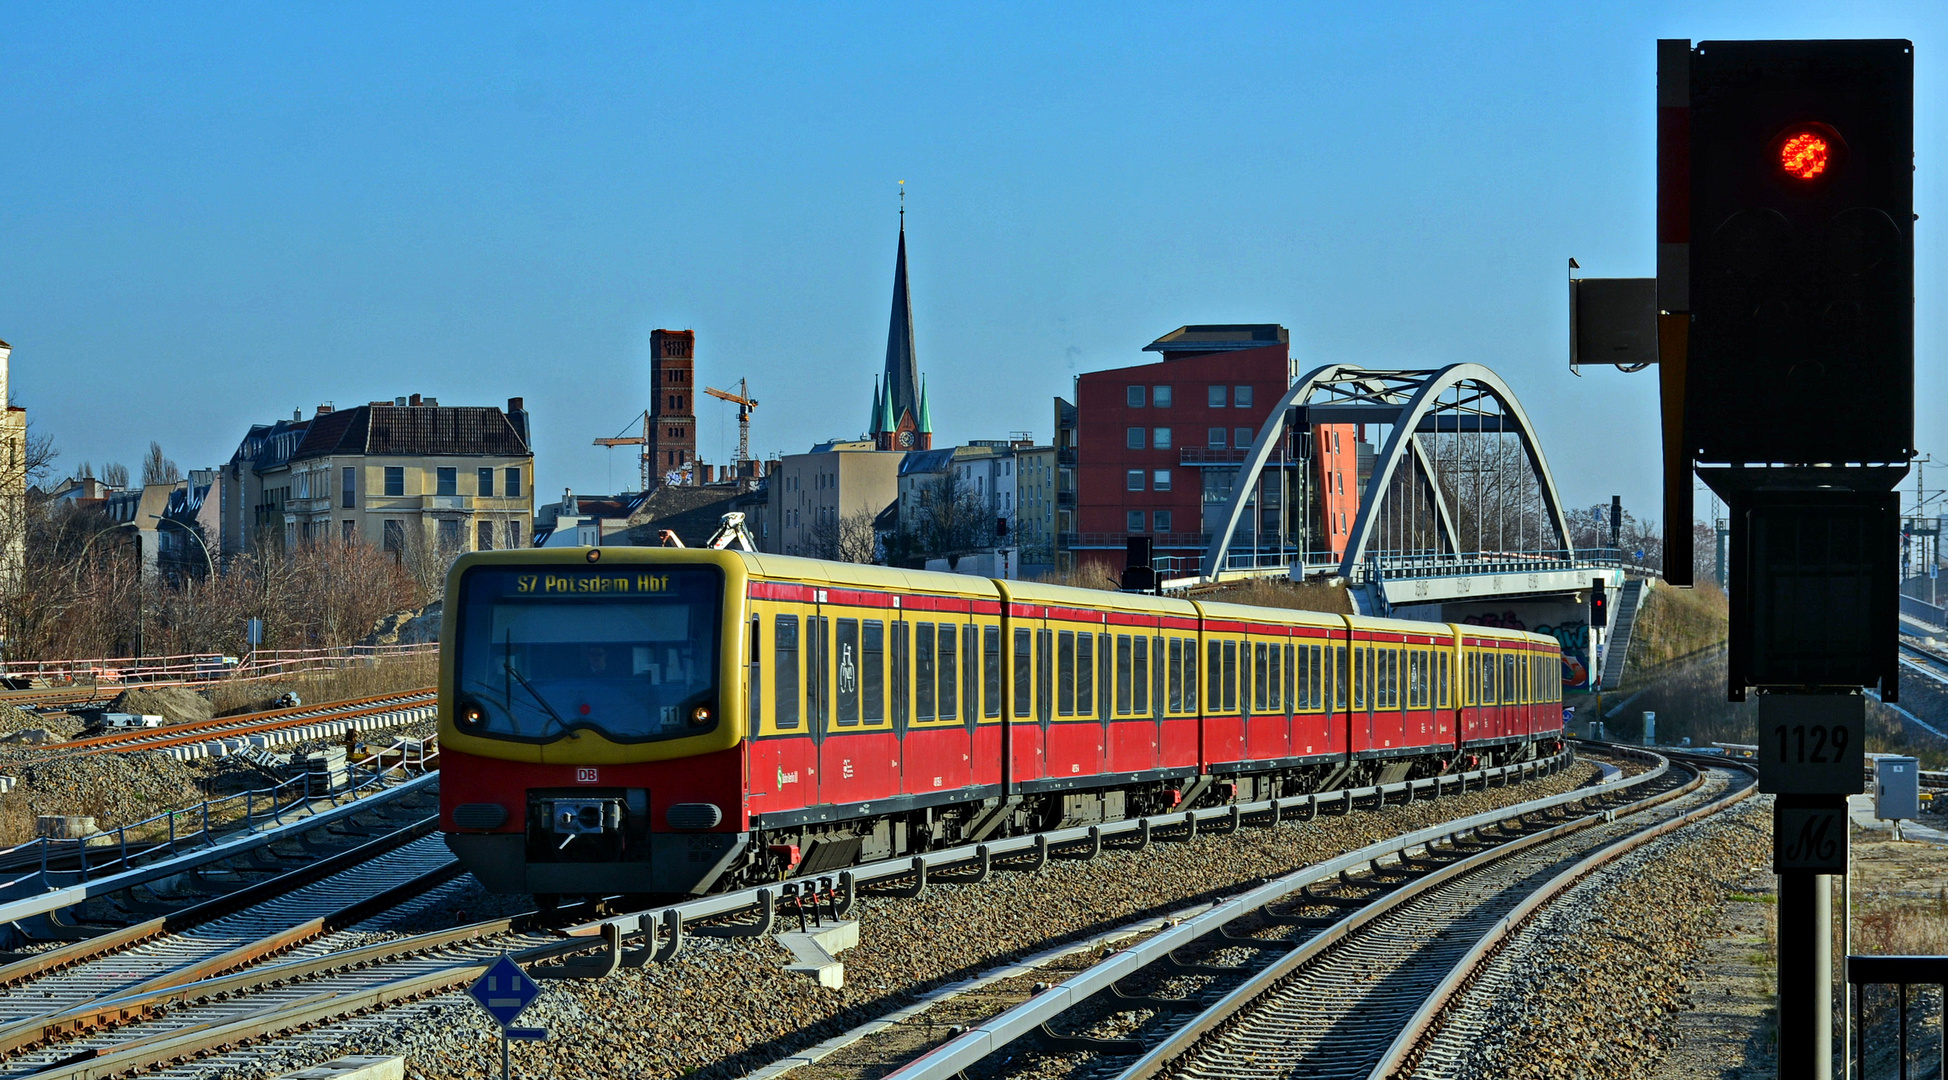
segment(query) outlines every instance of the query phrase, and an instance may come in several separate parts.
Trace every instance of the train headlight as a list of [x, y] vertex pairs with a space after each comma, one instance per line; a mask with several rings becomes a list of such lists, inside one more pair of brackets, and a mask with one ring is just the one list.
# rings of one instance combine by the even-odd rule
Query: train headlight
[[477, 703], [469, 701], [462, 704], [458, 710], [457, 721], [462, 727], [478, 727], [486, 723], [486, 715], [484, 709]]
[[590, 563], [595, 563], [599, 561], [601, 557], [600, 549], [592, 548], [586, 554], [586, 561]]
[[712, 711], [708, 705], [699, 705], [694, 707], [690, 715], [690, 722], [692, 726], [705, 726], [712, 722], [713, 715]]

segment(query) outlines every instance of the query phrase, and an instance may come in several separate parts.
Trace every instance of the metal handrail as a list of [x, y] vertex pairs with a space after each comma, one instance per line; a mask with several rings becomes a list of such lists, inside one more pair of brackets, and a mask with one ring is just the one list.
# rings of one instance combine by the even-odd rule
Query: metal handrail
[[[231, 818], [246, 833], [256, 831], [262, 822], [267, 828], [285, 825], [282, 815], [301, 805], [317, 814], [316, 804], [322, 797], [335, 807], [347, 799], [357, 800], [366, 789], [386, 787], [389, 780], [401, 782], [437, 769], [438, 747], [428, 750], [434, 739], [415, 740], [402, 737], [372, 755], [373, 764], [347, 763], [348, 776], [356, 769], [368, 775], [342, 789], [314, 797], [309, 791], [310, 776], [299, 776], [261, 789], [255, 788], [117, 826], [113, 834], [119, 850], [117, 858], [91, 869], [87, 849], [101, 846], [109, 831], [73, 839], [41, 837], [0, 851], [3, 856], [38, 850], [38, 869], [32, 873], [0, 884], [0, 896], [38, 880], [44, 889], [54, 889], [53, 874], [70, 872], [49, 869], [51, 861], [60, 857], [61, 845], [71, 845], [78, 858], [78, 882], [87, 883], [91, 876], [128, 870], [147, 857], [163, 858], [176, 855], [184, 843], [214, 847], [220, 837], [236, 830], [222, 828], [226, 808], [233, 811], [240, 800], [244, 811], [241, 819]], [[131, 856], [128, 844], [133, 833], [137, 843], [159, 841]], [[200, 824], [185, 835], [178, 830], [178, 820], [185, 817]], [[286, 790], [300, 786], [306, 788], [284, 801]], [[269, 795], [269, 808], [259, 808], [258, 799]], [[387, 765], [386, 756], [397, 754], [399, 760]]]
[[1854, 988], [1852, 1003], [1856, 1076], [1865, 1077], [1867, 1054], [1865, 1034], [1865, 987], [1871, 984], [1898, 986], [1897, 1056], [1900, 1080], [1907, 1080], [1910, 1074], [1908, 1067], [1908, 987], [1912, 985], [1948, 985], [1948, 956], [1912, 956], [1850, 955], [1846, 957], [1846, 982]]

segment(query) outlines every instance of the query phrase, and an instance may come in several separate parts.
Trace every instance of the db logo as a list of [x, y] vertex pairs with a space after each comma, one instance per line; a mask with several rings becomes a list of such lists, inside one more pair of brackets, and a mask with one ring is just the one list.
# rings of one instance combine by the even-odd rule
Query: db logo
[[576, 774], [576, 783], [593, 784], [599, 782], [598, 769], [590, 767], [588, 768], [578, 768]]

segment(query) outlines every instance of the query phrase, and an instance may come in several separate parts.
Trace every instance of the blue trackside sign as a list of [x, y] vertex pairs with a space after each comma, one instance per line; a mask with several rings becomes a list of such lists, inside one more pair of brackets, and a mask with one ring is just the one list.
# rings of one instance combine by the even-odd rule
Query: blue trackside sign
[[540, 986], [504, 953], [468, 989], [467, 994], [505, 1029], [511, 1028], [515, 1019], [540, 996]]

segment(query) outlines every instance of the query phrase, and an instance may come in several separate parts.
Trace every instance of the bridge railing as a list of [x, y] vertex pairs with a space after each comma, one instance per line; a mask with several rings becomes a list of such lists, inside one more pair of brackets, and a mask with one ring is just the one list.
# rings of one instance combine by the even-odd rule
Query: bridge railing
[[1594, 568], [1621, 568], [1629, 565], [1620, 549], [1603, 549], [1517, 551], [1483, 551], [1452, 554], [1390, 553], [1384, 552], [1369, 554], [1359, 567], [1372, 575], [1371, 580], [1515, 574]]

